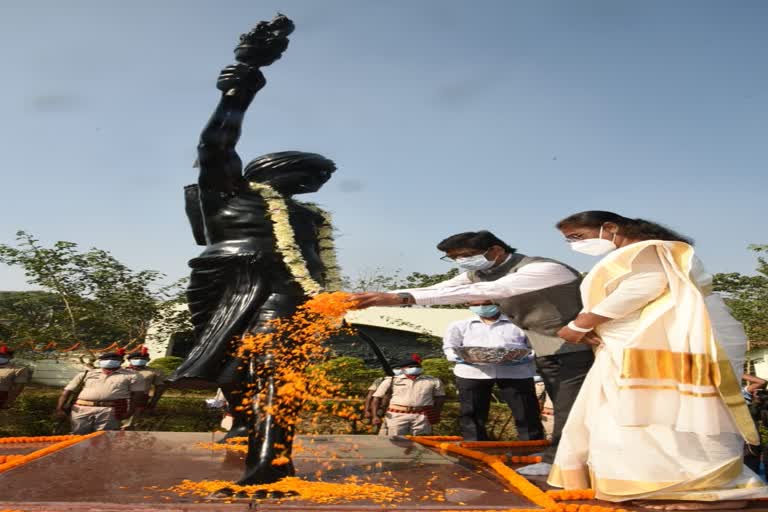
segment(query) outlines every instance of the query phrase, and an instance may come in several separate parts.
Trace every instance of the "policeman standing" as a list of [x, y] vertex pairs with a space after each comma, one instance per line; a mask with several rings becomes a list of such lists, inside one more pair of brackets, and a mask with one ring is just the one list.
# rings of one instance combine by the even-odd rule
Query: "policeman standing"
[[98, 357], [97, 368], [85, 370], [76, 376], [68, 383], [59, 399], [56, 414], [61, 417], [66, 416], [65, 407], [72, 397], [76, 398], [71, 412], [72, 434], [86, 434], [100, 430], [120, 430], [120, 420], [133, 415], [135, 404], [141, 400], [145, 389], [144, 378], [135, 371], [121, 368], [124, 358], [125, 351], [121, 349], [115, 352], [104, 353]]
[[[372, 411], [378, 410], [385, 396], [391, 393], [391, 398], [379, 435], [389, 436], [404, 435], [429, 435], [432, 431], [431, 425], [439, 422], [440, 413], [445, 399], [445, 393], [442, 382], [437, 378], [423, 374], [420, 357], [414, 356], [391, 367], [402, 369], [402, 374], [384, 379], [373, 395]], [[382, 424], [382, 419], [375, 415], [372, 422], [376, 425]]]
[[166, 376], [161, 370], [149, 367], [150, 356], [146, 347], [142, 346], [140, 349], [128, 355], [129, 369], [138, 373], [143, 377], [145, 388], [140, 399], [135, 403], [135, 413], [122, 421], [122, 429], [129, 429], [134, 425], [136, 417], [146, 410], [153, 410], [166, 388], [164, 383]]
[[29, 383], [31, 377], [31, 373], [29, 369], [24, 367], [15, 365], [11, 362], [15, 352], [4, 344], [0, 344], [0, 409], [6, 409], [10, 408], [27, 383]]

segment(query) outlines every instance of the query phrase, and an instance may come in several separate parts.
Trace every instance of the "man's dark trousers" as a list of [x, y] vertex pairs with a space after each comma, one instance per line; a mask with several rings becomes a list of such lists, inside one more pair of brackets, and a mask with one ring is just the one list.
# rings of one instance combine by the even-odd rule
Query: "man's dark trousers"
[[519, 440], [535, 440], [544, 438], [544, 433], [540, 418], [539, 403], [536, 396], [533, 378], [513, 379], [470, 379], [456, 376], [456, 382], [459, 393], [460, 409], [459, 419], [463, 437], [467, 441], [483, 441], [489, 439], [486, 428], [486, 424], [490, 409], [491, 397], [494, 385], [498, 386], [498, 397], [508, 405], [514, 418]]
[[580, 351], [536, 357], [537, 372], [543, 380], [546, 391], [553, 405], [554, 419], [554, 424], [552, 436], [552, 443], [544, 452], [542, 462], [553, 463], [556, 451], [569, 413], [584, 380], [594, 360], [594, 355], [591, 349]]

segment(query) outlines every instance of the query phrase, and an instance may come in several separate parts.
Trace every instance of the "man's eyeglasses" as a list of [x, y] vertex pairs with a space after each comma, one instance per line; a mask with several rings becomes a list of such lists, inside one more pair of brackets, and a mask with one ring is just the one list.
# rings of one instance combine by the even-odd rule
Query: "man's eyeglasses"
[[454, 256], [450, 256], [446, 255], [440, 258], [440, 260], [446, 262], [451, 263], [455, 263], [457, 258], [469, 258], [474, 257], [480, 255], [484, 256], [487, 254], [488, 250], [481, 253], [471, 254], [463, 254]]

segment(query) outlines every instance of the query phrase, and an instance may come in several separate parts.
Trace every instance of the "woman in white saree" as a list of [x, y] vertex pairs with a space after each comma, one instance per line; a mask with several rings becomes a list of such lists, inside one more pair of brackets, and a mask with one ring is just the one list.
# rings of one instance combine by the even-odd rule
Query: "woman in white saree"
[[744, 440], [757, 445], [757, 434], [739, 389], [747, 337], [720, 297], [712, 293], [711, 280], [695, 255], [690, 240], [657, 224], [639, 219], [628, 219], [610, 212], [588, 211], [568, 217], [556, 225], [577, 252], [605, 256], [584, 279], [582, 287], [583, 312], [558, 334], [569, 342], [594, 344], [597, 356], [568, 418], [548, 483], [565, 489], [594, 488], [598, 499], [613, 501], [639, 500], [634, 504], [657, 509], [718, 509], [744, 507], [748, 499], [768, 496], [766, 485], [742, 463]]

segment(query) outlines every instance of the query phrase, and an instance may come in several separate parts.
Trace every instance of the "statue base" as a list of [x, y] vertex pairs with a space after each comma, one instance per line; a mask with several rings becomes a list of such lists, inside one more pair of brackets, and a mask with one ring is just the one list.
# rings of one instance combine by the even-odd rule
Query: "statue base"
[[[340, 483], [352, 476], [363, 482], [383, 485], [399, 491], [407, 491], [408, 497], [383, 504], [368, 500], [346, 500], [334, 503], [321, 503], [299, 498], [287, 500], [240, 498], [207, 498], [188, 494], [183, 496], [167, 490], [186, 479], [194, 481], [211, 480], [236, 481], [244, 470], [244, 454], [230, 451], [214, 451], [200, 444], [213, 444], [223, 434], [162, 432], [108, 432], [0, 473], [0, 510], [32, 512], [106, 512], [149, 511], [184, 512], [240, 511], [337, 512], [394, 511], [402, 512], [435, 511], [511, 512], [515, 509], [535, 509], [539, 508], [507, 488], [494, 474], [465, 460], [442, 455], [404, 438], [389, 438], [374, 436], [298, 436], [294, 461], [298, 477], [306, 481]], [[45, 443], [0, 444], [0, 455], [22, 455], [46, 447]], [[583, 501], [578, 504], [618, 508], [639, 512], [643, 510], [629, 506], [596, 501]], [[751, 502], [747, 510], [751, 512], [768, 512], [765, 502]], [[538, 487], [547, 487], [542, 478], [532, 480]]]
[[[155, 510], [182, 511], [243, 510], [247, 509], [292, 511], [439, 510], [497, 510], [515, 508], [536, 508], [533, 504], [509, 491], [494, 475], [472, 465], [442, 455], [406, 439], [371, 436], [299, 436], [294, 461], [298, 477], [308, 481], [341, 482], [352, 475], [364, 482], [385, 485], [400, 491], [408, 489], [410, 497], [395, 501], [392, 507], [368, 500], [357, 500], [334, 504], [316, 503], [298, 498], [281, 502], [267, 499], [253, 500], [249, 498], [211, 499], [190, 495], [182, 496], [166, 490], [184, 480], [238, 480], [244, 469], [244, 454], [230, 451], [214, 451], [199, 445], [217, 441], [223, 434], [163, 432], [110, 432], [92, 438], [0, 474], [0, 509], [49, 512]], [[4, 453], [24, 453], [12, 445], [0, 445]]]

